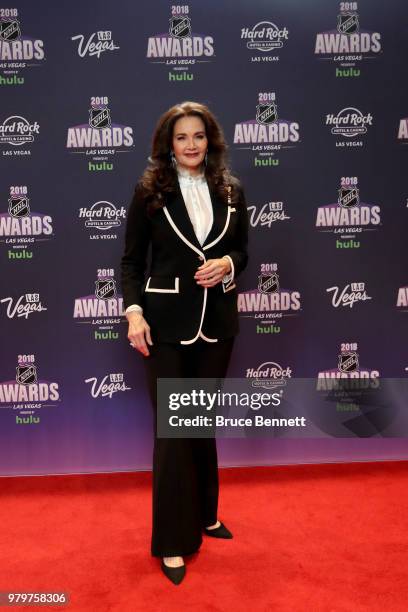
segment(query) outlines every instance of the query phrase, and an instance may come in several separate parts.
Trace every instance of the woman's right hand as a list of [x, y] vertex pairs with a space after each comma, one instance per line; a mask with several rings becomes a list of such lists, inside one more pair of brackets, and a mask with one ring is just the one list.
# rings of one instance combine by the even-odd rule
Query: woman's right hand
[[149, 356], [149, 351], [146, 342], [150, 345], [153, 345], [150, 333], [150, 328], [148, 324], [141, 313], [134, 311], [136, 312], [131, 312], [126, 315], [129, 323], [128, 334], [127, 336], [131, 345], [145, 356]]

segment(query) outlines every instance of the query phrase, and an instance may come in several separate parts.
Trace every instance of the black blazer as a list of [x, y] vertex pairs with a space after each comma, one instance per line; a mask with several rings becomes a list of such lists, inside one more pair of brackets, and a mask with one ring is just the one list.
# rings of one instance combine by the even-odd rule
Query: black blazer
[[[143, 315], [151, 329], [152, 340], [190, 344], [202, 336], [214, 341], [236, 335], [238, 331], [237, 292], [234, 280], [247, 265], [248, 216], [243, 189], [238, 185], [238, 202], [230, 204], [222, 200], [210, 189], [213, 211], [213, 225], [202, 247], [196, 236], [185, 205], [179, 183], [176, 191], [164, 197], [165, 206], [149, 215], [139, 182], [128, 210], [125, 239], [125, 248], [121, 263], [121, 283], [125, 309], [132, 304], [139, 304], [143, 309]], [[233, 262], [234, 276], [230, 284], [220, 283], [209, 289], [196, 284], [194, 277], [197, 267], [208, 259], [219, 258], [228, 254]], [[151, 265], [146, 279], [145, 277], [149, 246], [151, 244]]]

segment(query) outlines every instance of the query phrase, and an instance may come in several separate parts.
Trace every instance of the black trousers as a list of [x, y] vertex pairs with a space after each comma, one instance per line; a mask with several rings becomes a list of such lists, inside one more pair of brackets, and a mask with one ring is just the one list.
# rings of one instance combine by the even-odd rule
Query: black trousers
[[[202, 528], [214, 524], [217, 520], [218, 495], [219, 491], [216, 438], [173, 439], [157, 438], [156, 423], [155, 418], [154, 435], [153, 468], [153, 506], [151, 552], [153, 556], [184, 556], [197, 551], [202, 543]], [[178, 378], [225, 378], [234, 342], [234, 337], [211, 343], [200, 339], [190, 345], [167, 343], [156, 343], [149, 348], [150, 355], [144, 359], [150, 396], [155, 414], [157, 409], [157, 399], [156, 382], [159, 377]]]

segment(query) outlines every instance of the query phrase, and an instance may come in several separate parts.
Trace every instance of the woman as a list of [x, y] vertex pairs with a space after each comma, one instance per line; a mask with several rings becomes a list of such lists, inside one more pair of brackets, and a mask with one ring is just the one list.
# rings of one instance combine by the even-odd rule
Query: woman
[[[155, 434], [153, 460], [153, 525], [151, 547], [152, 555], [161, 557], [161, 567], [166, 576], [178, 585], [185, 576], [184, 556], [197, 551], [202, 543], [202, 533], [219, 538], [232, 538], [232, 533], [217, 519], [218, 473], [216, 443], [214, 438], [177, 439], [157, 438], [157, 405], [156, 378], [225, 378], [235, 336], [238, 332], [237, 296], [235, 279], [247, 264], [248, 217], [243, 191], [237, 179], [232, 177], [226, 165], [226, 145], [221, 127], [207, 106], [193, 102], [184, 102], [171, 108], [160, 117], [154, 134], [150, 162], [136, 188], [128, 213], [124, 253], [121, 263], [124, 306], [129, 324], [128, 338], [132, 347], [144, 355], [149, 390], [155, 412]], [[150, 245], [151, 257], [149, 276], [145, 278]]]

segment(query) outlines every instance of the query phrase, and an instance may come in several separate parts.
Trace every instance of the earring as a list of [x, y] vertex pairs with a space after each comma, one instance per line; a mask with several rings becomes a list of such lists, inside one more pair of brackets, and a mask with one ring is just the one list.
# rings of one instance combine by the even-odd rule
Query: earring
[[174, 168], [177, 166], [177, 161], [175, 155], [173, 151], [171, 151], [170, 155], [170, 159], [171, 163]]
[[205, 155], [204, 162], [205, 166], [207, 166], [208, 160], [208, 150]]

